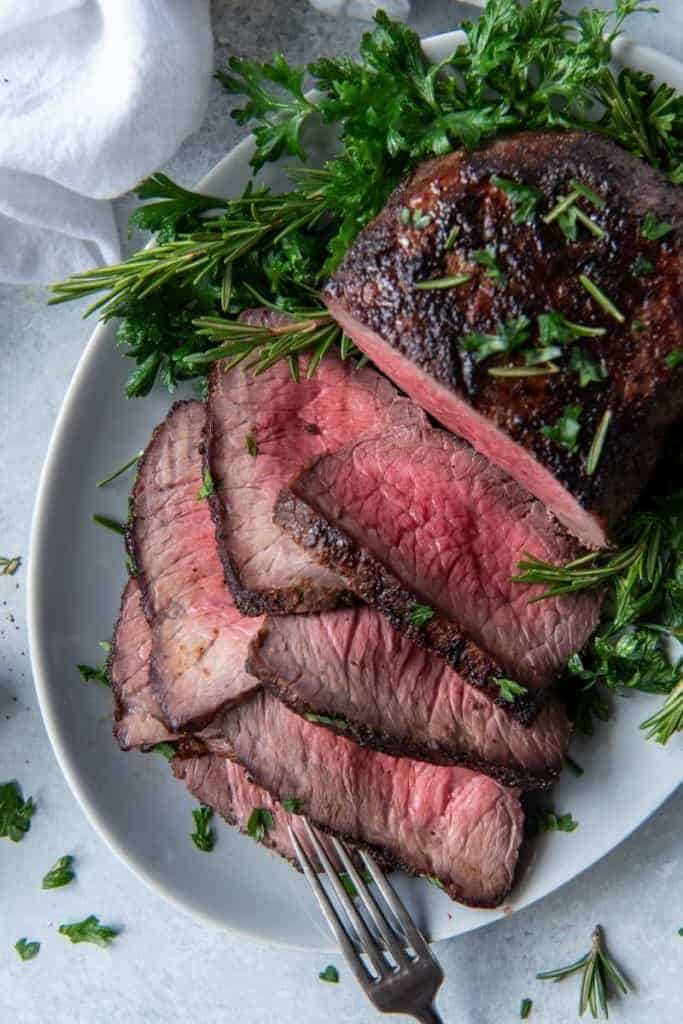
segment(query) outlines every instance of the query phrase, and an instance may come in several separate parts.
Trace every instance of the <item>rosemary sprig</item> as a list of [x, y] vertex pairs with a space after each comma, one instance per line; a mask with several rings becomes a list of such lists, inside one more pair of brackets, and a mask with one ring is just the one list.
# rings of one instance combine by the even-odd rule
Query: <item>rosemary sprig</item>
[[669, 694], [661, 708], [642, 723], [640, 727], [645, 733], [647, 739], [653, 740], [665, 746], [674, 734], [683, 730], [683, 677], [679, 682]]
[[580, 972], [582, 979], [579, 1003], [579, 1015], [582, 1016], [589, 1009], [594, 1020], [601, 1016], [608, 1017], [608, 1004], [611, 987], [624, 994], [628, 994], [630, 985], [614, 961], [605, 950], [601, 929], [598, 924], [592, 933], [591, 948], [588, 953], [572, 964], [549, 971], [537, 974], [537, 979], [558, 982]]
[[139, 461], [143, 454], [143, 450], [140, 450], [128, 461], [109, 475], [101, 480], [97, 481], [96, 485], [98, 488], [102, 488], [112, 482], [132, 467]]
[[125, 525], [121, 522], [112, 518], [99, 514], [92, 514], [92, 520], [98, 525], [122, 536], [125, 536]]

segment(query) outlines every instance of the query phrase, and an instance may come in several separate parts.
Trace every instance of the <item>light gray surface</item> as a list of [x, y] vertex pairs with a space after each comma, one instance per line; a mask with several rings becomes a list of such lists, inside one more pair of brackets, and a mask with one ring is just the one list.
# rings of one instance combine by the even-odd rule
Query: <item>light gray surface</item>
[[[0, 1019], [21, 1022], [164, 1022], [190, 1020], [313, 1024], [330, 1018], [359, 1024], [375, 1019], [342, 966], [339, 987], [318, 982], [321, 958], [240, 944], [227, 935], [206, 931], [160, 901], [131, 876], [91, 831], [58, 772], [37, 711], [26, 655], [23, 568], [14, 578], [0, 578], [0, 780], [17, 776], [40, 804], [31, 832], [22, 845], [0, 843]], [[680, 836], [683, 793], [679, 793], [639, 832], [594, 869], [538, 905], [495, 926], [438, 947], [448, 978], [440, 1001], [445, 1020], [454, 1024], [490, 1024], [517, 1019], [522, 996], [534, 998], [533, 1020], [559, 1023], [576, 1019], [576, 984], [544, 985], [532, 979], [537, 970], [573, 959], [586, 948], [592, 924], [602, 921], [614, 951], [637, 985], [638, 994], [616, 1007], [610, 1018], [618, 1022], [672, 1024], [681, 1020], [683, 941], [675, 933], [683, 924]], [[33, 499], [44, 452], [66, 385], [91, 328], [72, 307], [46, 310], [44, 290], [0, 288], [2, 479], [0, 518], [1, 554], [26, 554]], [[336, 21], [311, 13], [304, 4], [256, 0], [250, 3], [215, 2], [213, 11], [220, 58], [231, 51], [265, 56], [278, 47], [297, 60], [354, 47], [363, 25]], [[187, 142], [168, 170], [187, 185], [205, 173], [238, 136], [228, 118], [229, 102], [215, 87], [203, 131]], [[114, 950], [72, 947], [56, 933], [59, 923], [93, 913], [125, 929]], [[659, 0], [665, 14], [643, 25], [639, 38], [682, 58], [683, 13], [677, 0]], [[40, 879], [57, 855], [73, 851], [79, 862], [79, 882], [68, 890], [41, 893]], [[423, 35], [453, 27], [452, 6], [445, 2], [414, 3], [414, 24]], [[39, 959], [23, 965], [11, 946], [22, 935], [44, 941]]]

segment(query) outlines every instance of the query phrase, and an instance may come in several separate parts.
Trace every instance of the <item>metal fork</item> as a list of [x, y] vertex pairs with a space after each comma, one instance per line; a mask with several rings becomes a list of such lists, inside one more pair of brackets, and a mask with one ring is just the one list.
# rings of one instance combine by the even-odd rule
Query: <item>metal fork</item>
[[289, 832], [302, 869], [316, 896], [323, 913], [363, 991], [379, 1012], [405, 1014], [424, 1024], [444, 1024], [432, 1004], [444, 977], [443, 970], [434, 957], [426, 941], [396, 893], [371, 857], [361, 850], [360, 856], [401, 930], [390, 923], [389, 918], [357, 870], [345, 846], [334, 837], [325, 837], [356, 888], [359, 898], [383, 941], [379, 943], [372, 934], [354, 902], [347, 892], [319, 836], [305, 819], [300, 819], [322, 868], [329, 878], [336, 897], [350, 924], [350, 929], [335, 908], [320, 880], [310, 858], [290, 825]]

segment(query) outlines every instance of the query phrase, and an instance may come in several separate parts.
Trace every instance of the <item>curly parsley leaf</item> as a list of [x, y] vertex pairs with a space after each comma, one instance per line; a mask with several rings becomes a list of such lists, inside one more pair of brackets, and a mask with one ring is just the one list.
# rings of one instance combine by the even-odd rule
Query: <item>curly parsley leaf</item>
[[39, 941], [29, 941], [25, 938], [20, 938], [15, 944], [15, 950], [22, 961], [27, 961], [31, 960], [37, 956], [40, 950], [41, 945]]
[[536, 214], [538, 204], [542, 197], [542, 193], [534, 187], [520, 183], [507, 178], [492, 174], [491, 181], [498, 189], [504, 192], [513, 208], [513, 223], [518, 224], [531, 222]]
[[30, 828], [32, 817], [35, 811], [35, 806], [31, 797], [25, 800], [22, 796], [20, 787], [16, 781], [10, 781], [0, 785], [0, 838], [7, 838], [16, 843], [21, 841]]
[[46, 873], [42, 880], [42, 889], [46, 890], [63, 887], [71, 883], [75, 877], [75, 873], [72, 867], [74, 860], [73, 855], [65, 855], [60, 857], [50, 870]]
[[541, 428], [541, 433], [552, 441], [572, 452], [578, 448], [578, 437], [581, 429], [580, 420], [582, 409], [581, 405], [565, 405], [562, 414], [554, 425], [546, 425]]
[[195, 831], [191, 834], [191, 838], [197, 848], [203, 852], [209, 852], [213, 850], [215, 843], [215, 835], [210, 823], [213, 817], [213, 809], [201, 803], [200, 806], [192, 811], [192, 815], [195, 825]]
[[119, 933], [119, 929], [108, 926], [101, 925], [98, 918], [94, 915], [90, 915], [82, 921], [60, 925], [58, 932], [66, 937], [74, 944], [85, 943], [91, 943], [104, 948], [108, 947]]
[[608, 374], [607, 369], [602, 360], [598, 361], [590, 356], [579, 347], [574, 347], [571, 351], [569, 361], [570, 369], [579, 375], [579, 385], [582, 389], [592, 383], [601, 383], [608, 378]]

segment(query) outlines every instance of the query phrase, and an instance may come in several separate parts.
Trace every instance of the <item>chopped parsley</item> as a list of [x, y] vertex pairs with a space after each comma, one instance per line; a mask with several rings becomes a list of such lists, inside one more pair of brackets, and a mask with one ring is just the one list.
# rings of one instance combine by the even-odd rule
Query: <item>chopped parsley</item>
[[299, 811], [301, 804], [301, 799], [294, 797], [286, 797], [281, 800], [281, 804], [285, 811], [295, 814]]
[[191, 838], [197, 848], [203, 852], [209, 852], [213, 850], [215, 843], [215, 835], [210, 825], [214, 813], [212, 808], [201, 803], [200, 806], [192, 811], [192, 815], [195, 825], [195, 831], [191, 834]]
[[490, 179], [497, 188], [504, 192], [514, 209], [513, 218], [513, 223], [517, 224], [528, 223], [534, 218], [538, 204], [542, 197], [541, 191], [534, 187], [522, 184], [494, 174]]
[[40, 941], [29, 941], [25, 938], [20, 938], [15, 944], [15, 950], [22, 961], [27, 961], [31, 960], [37, 956], [40, 950]]
[[503, 677], [497, 677], [493, 680], [499, 688], [499, 695], [501, 699], [508, 703], [514, 703], [517, 697], [525, 695], [528, 691], [525, 687], [514, 681]]
[[125, 524], [119, 520], [114, 519], [110, 517], [101, 514], [95, 513], [92, 517], [93, 522], [102, 527], [121, 536], [125, 536], [126, 531]]
[[492, 355], [502, 353], [509, 354], [524, 346], [529, 339], [530, 319], [524, 315], [498, 325], [495, 335], [477, 332], [473, 332], [463, 337], [462, 342], [465, 351], [470, 352], [475, 362], [480, 362]]
[[159, 754], [167, 760], [171, 760], [176, 754], [176, 750], [172, 744], [165, 742], [160, 742], [150, 748], [150, 752]]
[[608, 296], [585, 274], [579, 274], [579, 281], [585, 289], [607, 314], [611, 316], [619, 322], [623, 323], [625, 318]]
[[111, 685], [106, 668], [106, 664], [96, 668], [96, 667], [81, 663], [77, 665], [77, 669], [84, 681], [88, 682], [93, 681], [97, 682], [106, 687], [109, 688]]
[[319, 979], [324, 982], [331, 983], [339, 983], [339, 973], [336, 967], [332, 965], [328, 965], [323, 971], [319, 973]]
[[202, 484], [198, 491], [196, 496], [198, 501], [204, 500], [214, 493], [214, 481], [208, 468], [204, 470]]
[[557, 311], [551, 310], [546, 313], [539, 315], [538, 320], [539, 337], [542, 344], [547, 345], [557, 342], [559, 344], [566, 344], [583, 337], [602, 337], [607, 333], [607, 329], [603, 327], [594, 327], [569, 321], [564, 315]]
[[592, 383], [601, 383], [608, 378], [608, 373], [603, 360], [598, 361], [592, 358], [580, 348], [576, 347], [571, 350], [569, 362], [570, 369], [577, 373], [579, 377], [579, 385], [582, 389]]
[[[358, 898], [358, 892], [353, 880], [348, 872], [342, 870], [338, 875], [339, 879], [347, 894], [352, 899]], [[373, 880], [370, 873], [366, 868], [359, 871], [361, 879], [367, 884], [371, 884]]]
[[449, 289], [467, 283], [471, 278], [471, 274], [463, 274], [456, 275], [417, 282], [414, 287], [418, 290], [436, 290]]
[[263, 841], [267, 833], [274, 825], [274, 816], [268, 809], [257, 807], [252, 810], [247, 823], [247, 834], [252, 838], [259, 842]]
[[437, 876], [425, 874], [421, 877], [431, 885], [441, 890], [445, 888], [443, 883]]
[[418, 230], [421, 230], [429, 226], [432, 222], [432, 215], [424, 213], [419, 207], [412, 210], [408, 207], [403, 207], [400, 212], [399, 219], [404, 226], [411, 226]]
[[561, 416], [554, 425], [546, 425], [541, 428], [541, 433], [550, 440], [572, 452], [578, 448], [578, 438], [581, 428], [579, 422], [582, 410], [581, 405], [566, 405]]
[[10, 781], [0, 785], [0, 838], [7, 838], [16, 843], [21, 841], [30, 828], [32, 817], [35, 811], [35, 806], [31, 796], [27, 800], [23, 799], [19, 785], [16, 781]]
[[304, 717], [313, 724], [317, 724], [331, 727], [343, 731], [348, 730], [348, 722], [342, 717], [335, 717], [317, 714], [312, 712], [307, 712]]
[[474, 261], [485, 268], [485, 276], [497, 283], [503, 286], [506, 284], [506, 276], [499, 267], [496, 261], [496, 250], [493, 245], [489, 245], [485, 249], [477, 250], [471, 255]]
[[93, 914], [81, 921], [69, 924], [61, 924], [58, 930], [60, 934], [68, 938], [73, 944], [84, 943], [92, 943], [103, 948], [108, 947], [119, 933], [119, 929], [107, 926], [101, 925], [98, 918]]
[[[249, 455], [253, 457], [258, 456], [259, 450], [258, 444], [250, 433], [246, 438], [246, 449]], [[213, 489], [213, 483], [212, 485], [212, 491]]]
[[524, 1020], [528, 1019], [532, 1008], [533, 1004], [532, 1000], [528, 998], [524, 998], [521, 1002], [520, 1011], [520, 1019]]
[[590, 476], [594, 474], [601, 459], [612, 416], [611, 410], [607, 409], [604, 413], [599, 423], [589, 451], [586, 463], [586, 473]]
[[416, 603], [409, 604], [408, 622], [412, 625], [421, 628], [435, 616], [435, 611], [429, 606]]
[[547, 832], [551, 832], [555, 831], [569, 833], [577, 829], [579, 823], [574, 820], [571, 813], [558, 815], [553, 812], [549, 811], [547, 812], [538, 812], [531, 821], [530, 824], [536, 831]]
[[683, 349], [676, 347], [666, 356], [665, 361], [666, 365], [671, 369], [677, 369], [683, 362]]
[[641, 227], [641, 235], [646, 239], [650, 241], [657, 241], [671, 233], [674, 230], [673, 225], [665, 221], [659, 221], [657, 217], [654, 213], [648, 213], [643, 220]]
[[638, 277], [649, 276], [655, 271], [655, 264], [643, 255], [639, 255], [633, 262], [631, 266], [631, 271], [634, 276]]
[[567, 768], [574, 776], [579, 777], [583, 776], [584, 770], [581, 765], [580, 765], [574, 760], [570, 757], [568, 755], [565, 759], [565, 765]]
[[72, 868], [74, 858], [71, 854], [60, 857], [50, 870], [46, 873], [42, 880], [42, 889], [46, 890], [63, 887], [71, 883], [75, 877], [75, 873]]

